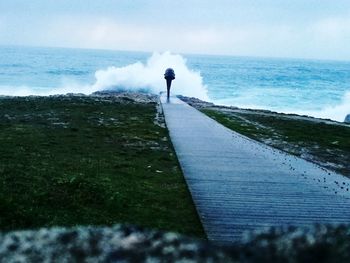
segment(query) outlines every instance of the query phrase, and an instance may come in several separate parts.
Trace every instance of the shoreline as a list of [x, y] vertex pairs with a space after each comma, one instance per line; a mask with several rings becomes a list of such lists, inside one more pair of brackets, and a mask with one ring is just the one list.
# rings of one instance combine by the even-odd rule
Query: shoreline
[[[248, 113], [270, 115], [276, 115], [285, 116], [289, 118], [293, 118], [299, 120], [306, 120], [313, 121], [319, 123], [323, 123], [337, 125], [346, 126], [350, 127], [350, 122], [346, 122], [345, 120], [350, 113], [344, 117], [344, 121], [339, 121], [327, 118], [321, 118], [303, 114], [293, 113], [288, 113], [275, 111], [266, 109], [244, 108], [239, 107], [231, 105], [227, 105], [217, 104], [199, 99], [195, 97], [191, 97], [180, 95], [174, 95], [184, 101], [190, 105], [196, 108], [210, 107], [224, 111], [226, 109], [230, 111], [235, 110], [244, 113]], [[130, 99], [136, 102], [145, 103], [153, 102], [157, 102], [159, 98], [159, 94], [155, 94], [151, 93], [134, 91], [115, 91], [104, 90], [100, 91], [96, 91], [90, 94], [78, 93], [55, 94], [51, 95], [28, 95], [24, 96], [0, 95], [0, 99], [21, 98], [29, 98], [48, 97], [52, 98], [63, 97], [113, 97], [123, 99]]]
[[[273, 116], [274, 115], [283, 116], [287, 118], [292, 118], [298, 120], [304, 120], [313, 121], [317, 123], [324, 123], [334, 125], [338, 125], [348, 127], [350, 127], [350, 123], [343, 121], [339, 121], [326, 118], [321, 118], [308, 115], [303, 115], [295, 113], [287, 113], [264, 109], [244, 108], [233, 106], [226, 105], [216, 104], [212, 102], [204, 101], [195, 97], [189, 97], [181, 95], [176, 95], [176, 96], [190, 105], [198, 109], [203, 108], [208, 108], [219, 109], [222, 111], [235, 111], [239, 112]], [[129, 99], [135, 102], [146, 103], [158, 103], [159, 95], [151, 93], [138, 92], [128, 91], [107, 91], [97, 91], [90, 94], [78, 93], [55, 94], [53, 95], [32, 95], [20, 96], [0, 95], [0, 99], [23, 98], [34, 98], [47, 97], [51, 98], [70, 97], [112, 97], [124, 100], [128, 100]]]
[[234, 106], [220, 105], [211, 102], [203, 101], [197, 98], [179, 95], [178, 97], [190, 105], [196, 108], [208, 108], [219, 109], [224, 111], [226, 109], [230, 111], [235, 111], [244, 113], [248, 113], [268, 115], [277, 115], [284, 116], [290, 118], [294, 118], [300, 120], [305, 120], [314, 121], [320, 123], [324, 123], [345, 126], [350, 127], [350, 123], [341, 122], [336, 120], [320, 118], [307, 115], [302, 115], [294, 113], [286, 113], [269, 110], [261, 109], [242, 108]]
[[[343, 122], [325, 118], [320, 118], [308, 115], [302, 115], [294, 113], [286, 113], [263, 109], [240, 108], [240, 107], [216, 104], [212, 102], [204, 101], [200, 99], [193, 97], [189, 97], [181, 95], [175, 95], [179, 98], [190, 105], [198, 109], [206, 108], [210, 110], [210, 108], [222, 111], [262, 115], [271, 116], [278, 116], [287, 118], [292, 119], [304, 121], [311, 121], [317, 123], [323, 123], [333, 125], [337, 125], [345, 127], [350, 127], [350, 123], [343, 121]], [[0, 95], [0, 99], [23, 98], [56, 98], [79, 97], [112, 97], [117, 100], [124, 101], [129, 100], [138, 103], [157, 103], [159, 99], [159, 95], [150, 93], [137, 92], [123, 91], [110, 91], [97, 91], [90, 94], [78, 93], [55, 94], [53, 95], [36, 95], [18, 96]]]

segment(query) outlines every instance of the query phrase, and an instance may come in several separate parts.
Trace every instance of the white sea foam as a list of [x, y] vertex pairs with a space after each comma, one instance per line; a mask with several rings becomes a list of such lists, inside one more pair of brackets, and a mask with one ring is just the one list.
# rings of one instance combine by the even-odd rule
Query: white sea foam
[[[234, 100], [230, 98], [226, 100], [224, 99], [213, 101], [215, 103], [219, 105], [231, 106], [235, 106], [240, 108], [251, 109], [270, 110], [282, 113], [304, 115], [319, 118], [325, 119], [329, 119], [341, 122], [343, 122], [347, 114], [350, 114], [350, 90], [343, 95], [343, 96], [340, 102], [336, 105], [328, 106], [324, 106], [323, 108], [314, 110], [310, 109], [301, 109], [289, 107], [290, 108], [282, 107], [271, 107], [267, 105], [257, 104], [248, 104], [249, 99], [244, 95], [241, 100], [240, 97], [234, 98]], [[278, 96], [275, 97], [275, 99], [278, 100]]]
[[25, 85], [19, 86], [15, 86], [1, 85], [0, 88], [0, 95], [9, 96], [23, 96], [36, 95], [40, 95], [32, 87], [24, 86]]
[[1, 85], [0, 88], [1, 93], [0, 95], [5, 96], [44, 96], [64, 94], [71, 93], [78, 93], [89, 94], [93, 92], [90, 85], [83, 85], [72, 82], [74, 81], [69, 81], [70, 84], [66, 85], [62, 85], [61, 87], [55, 88], [42, 87], [24, 86], [5, 86]]
[[172, 87], [172, 93], [196, 97], [205, 100], [209, 100], [207, 93], [207, 89], [203, 82], [202, 78], [199, 72], [194, 71], [188, 68], [186, 61], [182, 56], [171, 54], [169, 51], [164, 53], [154, 53], [148, 60], [146, 64], [139, 62], [123, 67], [110, 67], [104, 70], [100, 70], [95, 73], [96, 81], [92, 88], [94, 90], [117, 90], [142, 91], [148, 91], [157, 94], [165, 89], [165, 82], [163, 75], [166, 68], [171, 67], [173, 68], [176, 74], [176, 78], [173, 82]]
[[338, 105], [325, 107], [321, 110], [317, 111], [299, 111], [297, 110], [292, 112], [298, 114], [311, 116], [315, 117], [320, 118], [330, 119], [342, 122], [345, 118], [347, 114], [350, 114], [350, 91], [349, 91], [344, 94], [344, 95], [341, 101]]

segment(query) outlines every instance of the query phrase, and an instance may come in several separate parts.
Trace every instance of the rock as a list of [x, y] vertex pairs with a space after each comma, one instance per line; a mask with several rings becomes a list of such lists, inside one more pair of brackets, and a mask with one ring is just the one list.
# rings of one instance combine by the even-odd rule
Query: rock
[[135, 92], [115, 91], [110, 91], [107, 90], [103, 91], [98, 91], [91, 94], [90, 96], [104, 98], [113, 98], [113, 100], [119, 100], [117, 101], [128, 103], [126, 102], [145, 103], [157, 103], [159, 98], [159, 96], [154, 94], [149, 93]]
[[348, 114], [345, 118], [344, 123], [350, 123], [350, 114]]
[[229, 244], [223, 246], [202, 240], [197, 240], [173, 233], [154, 230], [148, 230], [140, 227], [129, 225], [116, 225], [111, 227], [78, 226], [71, 228], [44, 228], [36, 230], [17, 231], [0, 233], [0, 262], [7, 262], [152, 262], [233, 262], [237, 263], [274, 262], [294, 263], [325, 262], [350, 262], [350, 225], [317, 225], [305, 227], [295, 227], [289, 226], [268, 228], [246, 233], [240, 242]]
[[216, 106], [213, 103], [204, 101], [197, 98], [192, 97], [188, 97], [180, 95], [177, 96], [177, 97], [191, 106], [195, 107], [196, 108], [200, 108], [211, 107]]
[[119, 225], [111, 227], [101, 227], [45, 228], [37, 230], [18, 231], [3, 233], [0, 232], [0, 262], [94, 262], [193, 262], [237, 262], [231, 258], [230, 254], [221, 248], [202, 240], [195, 240], [178, 234], [148, 230], [135, 226]]

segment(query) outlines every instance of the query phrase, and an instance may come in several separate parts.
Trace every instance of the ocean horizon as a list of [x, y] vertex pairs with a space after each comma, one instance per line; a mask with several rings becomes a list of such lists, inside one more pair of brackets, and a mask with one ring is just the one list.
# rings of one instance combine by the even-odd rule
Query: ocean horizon
[[350, 62], [346, 61], [303, 59], [251, 57], [243, 57], [220, 55], [213, 55], [175, 54], [169, 52], [157, 53], [92, 49], [53, 48], [9, 46], [0, 46], [0, 95], [20, 96], [33, 95], [47, 95], [73, 93], [79, 93], [90, 94], [96, 91], [107, 90], [149, 92], [157, 94], [165, 88], [165, 82], [163, 78], [164, 70], [168, 67], [175, 68], [176, 78], [173, 83], [172, 93], [182, 95], [194, 97], [222, 105], [306, 115], [339, 121], [343, 121], [346, 115], [350, 113]]

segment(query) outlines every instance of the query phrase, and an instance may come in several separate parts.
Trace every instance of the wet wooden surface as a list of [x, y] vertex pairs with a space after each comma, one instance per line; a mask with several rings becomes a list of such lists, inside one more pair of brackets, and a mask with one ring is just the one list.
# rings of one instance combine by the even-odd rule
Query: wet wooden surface
[[350, 223], [350, 180], [340, 175], [320, 167], [314, 164], [272, 148], [252, 140], [230, 130], [174, 97], [167, 101], [163, 95], [161, 100], [167, 126], [176, 152], [199, 215], [209, 239], [215, 241], [225, 243], [238, 241], [245, 230], [251, 230], [268, 226], [292, 225], [301, 226], [316, 223]]

